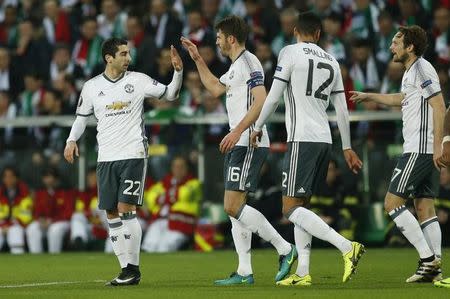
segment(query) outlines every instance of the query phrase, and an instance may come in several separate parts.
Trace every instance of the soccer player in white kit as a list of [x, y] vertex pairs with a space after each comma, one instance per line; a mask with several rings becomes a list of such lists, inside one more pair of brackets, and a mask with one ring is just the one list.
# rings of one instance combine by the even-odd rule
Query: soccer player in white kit
[[[427, 34], [420, 26], [400, 27], [394, 38], [390, 48], [393, 54], [393, 60], [403, 64], [406, 70], [402, 79], [401, 93], [392, 94], [381, 94], [354, 92], [351, 98], [355, 102], [371, 101], [390, 106], [401, 106], [403, 123], [403, 154], [399, 159], [392, 175], [389, 188], [385, 198], [385, 210], [391, 217], [401, 232], [416, 249], [420, 255], [419, 265], [416, 271], [406, 282], [430, 282], [442, 279], [441, 268], [441, 232], [435, 211], [433, 199], [437, 196], [439, 185], [439, 167], [444, 165], [437, 160], [441, 155], [441, 147], [445, 109], [438, 76], [432, 65], [426, 60], [422, 56], [427, 46]], [[405, 206], [406, 199], [413, 197], [418, 220], [413, 216]]]
[[258, 139], [265, 135], [262, 129], [269, 116], [274, 112], [283, 93], [286, 109], [286, 122], [288, 151], [285, 156], [282, 175], [283, 213], [294, 225], [294, 235], [298, 253], [298, 267], [296, 273], [276, 284], [287, 286], [310, 286], [312, 281], [309, 271], [309, 264], [312, 236], [328, 241], [342, 252], [344, 261], [343, 282], [347, 282], [355, 271], [359, 259], [364, 251], [364, 245], [346, 239], [331, 228], [316, 214], [306, 208], [311, 196], [325, 180], [331, 153], [332, 140], [326, 110], [331, 99], [336, 111], [338, 127], [341, 133], [342, 146], [345, 159], [350, 169], [355, 173], [361, 168], [362, 163], [351, 147], [349, 121], [342, 79], [338, 62], [316, 44], [319, 39], [321, 30], [321, 20], [310, 11], [299, 15], [294, 31], [298, 43], [284, 47], [280, 53], [272, 85], [251, 136], [251, 141], [254, 146], [259, 146]]
[[99, 208], [106, 211], [109, 227], [109, 236], [112, 242], [113, 249], [119, 261], [122, 270], [119, 275], [107, 284], [115, 286], [138, 284], [141, 278], [139, 267], [139, 257], [142, 234], [142, 229], [136, 217], [136, 206], [142, 206], [147, 164], [147, 139], [145, 135], [143, 112], [143, 102], [145, 97], [152, 97], [171, 101], [177, 98], [182, 82], [182, 61], [174, 47], [171, 47], [171, 61], [175, 70], [170, 84], [166, 86], [142, 73], [126, 71], [131, 61], [130, 52], [126, 39], [111, 38], [104, 42], [102, 49], [102, 56], [106, 64], [105, 71], [101, 74], [89, 80], [85, 83], [81, 93], [77, 109], [77, 116], [67, 140], [64, 156], [69, 163], [74, 163], [74, 154], [78, 156], [78, 148], [76, 142], [84, 132], [88, 116], [95, 115], [97, 122], [98, 162], [97, 167]]
[[217, 34], [216, 43], [223, 55], [229, 57], [232, 62], [229, 70], [219, 79], [212, 74], [199, 54], [196, 46], [186, 38], [181, 38], [182, 44], [189, 52], [196, 65], [203, 83], [208, 90], [217, 97], [226, 92], [226, 104], [230, 128], [230, 132], [222, 141], [220, 145], [221, 152], [226, 154], [224, 164], [224, 178], [225, 184], [224, 209], [229, 216], [232, 224], [232, 235], [239, 261], [238, 269], [228, 278], [214, 281], [216, 285], [254, 284], [254, 280], [251, 264], [251, 237], [254, 232], [275, 247], [279, 255], [279, 270], [275, 277], [275, 281], [281, 280], [288, 274], [293, 263], [297, 257], [296, 247], [284, 240], [281, 236], [258, 210], [246, 205], [246, 193], [255, 191], [261, 167], [268, 153], [269, 141], [266, 128], [262, 128], [266, 134], [257, 150], [250, 146], [249, 141], [250, 134], [253, 129], [251, 124], [257, 119], [249, 116], [259, 114], [266, 95], [264, 84], [264, 72], [261, 64], [255, 55], [245, 49], [245, 43], [248, 33], [248, 27], [242, 19], [236, 16], [229, 16], [218, 22], [215, 27]]

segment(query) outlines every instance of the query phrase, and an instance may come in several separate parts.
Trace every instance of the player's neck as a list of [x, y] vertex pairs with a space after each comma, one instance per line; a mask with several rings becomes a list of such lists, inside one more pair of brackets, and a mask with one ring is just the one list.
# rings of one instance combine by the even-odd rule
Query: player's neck
[[117, 70], [111, 67], [106, 66], [104, 73], [111, 81], [115, 81], [118, 78], [123, 74], [123, 71]]
[[245, 46], [240, 46], [240, 45], [233, 48], [231, 49], [229, 57], [233, 63], [240, 55], [241, 55], [244, 50], [245, 52]]
[[409, 69], [414, 63], [415, 62], [420, 58], [414, 55], [411, 55], [408, 59], [404, 64], [406, 71], [410, 70]]

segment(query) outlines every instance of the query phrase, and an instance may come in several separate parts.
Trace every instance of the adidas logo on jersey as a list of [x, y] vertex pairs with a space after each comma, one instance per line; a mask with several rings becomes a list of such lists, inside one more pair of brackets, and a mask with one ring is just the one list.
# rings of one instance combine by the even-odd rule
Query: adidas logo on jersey
[[104, 96], [106, 95], [102, 92], [104, 91], [99, 91], [101, 92], [97, 95], [100, 96]]
[[305, 193], [305, 191], [303, 187], [300, 187], [297, 191], [297, 193]]

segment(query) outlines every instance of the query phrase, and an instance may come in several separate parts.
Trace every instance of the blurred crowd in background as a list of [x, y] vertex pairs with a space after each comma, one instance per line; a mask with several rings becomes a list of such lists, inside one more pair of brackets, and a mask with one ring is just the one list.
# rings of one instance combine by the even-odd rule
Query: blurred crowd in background
[[[419, 25], [428, 32], [429, 46], [424, 56], [436, 67], [446, 104], [450, 93], [449, 69], [450, 61], [450, 0], [412, 0], [302, 0], [150, 0], [146, 1], [116, 0], [0, 0], [0, 119], [13, 119], [18, 116], [47, 116], [74, 115], [80, 91], [85, 81], [102, 72], [104, 68], [101, 52], [102, 41], [110, 37], [119, 37], [128, 39], [132, 58], [131, 70], [142, 72], [165, 84], [169, 83], [172, 77], [169, 47], [174, 44], [184, 60], [184, 80], [179, 101], [161, 102], [155, 99], [146, 99], [145, 108], [154, 117], [226, 115], [223, 98], [215, 98], [202, 86], [198, 72], [179, 42], [181, 36], [187, 37], [197, 45], [200, 53], [213, 73], [218, 77], [227, 71], [231, 62], [221, 56], [216, 47], [214, 25], [222, 17], [233, 14], [243, 17], [251, 28], [246, 47], [258, 57], [264, 69], [266, 89], [270, 88], [278, 54], [283, 47], [296, 42], [293, 33], [297, 11], [312, 10], [321, 17], [323, 28], [319, 45], [339, 60], [346, 91], [355, 90], [388, 93], [399, 92], [404, 69], [402, 65], [391, 61], [390, 42], [400, 25]], [[104, 220], [95, 205], [96, 189], [92, 169], [86, 174], [88, 189], [78, 191], [73, 169], [62, 160], [62, 153], [69, 129], [57, 126], [41, 127], [31, 126], [26, 128], [8, 127], [0, 128], [0, 167], [3, 171], [0, 192], [0, 247], [18, 253], [27, 248], [31, 252], [49, 251], [57, 252], [64, 248], [87, 248], [90, 238], [105, 239]], [[198, 155], [194, 148], [199, 141], [195, 135], [198, 127], [175, 124], [167, 126], [148, 125], [146, 129], [151, 143], [167, 147], [164, 159], [154, 159], [150, 167], [153, 171], [146, 187], [146, 205], [142, 210], [141, 220], [144, 228], [153, 223], [158, 223], [158, 229], [146, 229], [153, 237], [144, 238], [143, 250], [160, 251], [150, 240], [164, 229], [177, 232], [159, 243], [167, 250], [177, 249], [190, 242], [204, 251], [223, 243], [222, 227], [198, 227], [209, 201], [220, 203], [224, 185], [200, 182], [194, 177]], [[364, 201], [360, 184], [354, 179], [349, 179], [338, 158], [330, 164], [328, 179], [322, 193], [314, 196], [311, 204], [327, 222], [350, 239], [358, 230], [359, 208]], [[382, 201], [391, 168], [380, 162], [397, 155], [399, 150], [385, 145], [401, 144], [401, 121], [360, 122], [352, 123], [353, 143], [367, 146], [370, 152], [371, 170], [378, 174], [369, 182], [372, 187], [369, 202]], [[274, 158], [269, 160], [261, 177], [261, 188], [249, 198], [282, 231], [287, 224], [281, 216], [278, 165]], [[221, 156], [215, 147], [228, 130], [228, 124], [206, 125], [201, 138], [207, 144], [206, 157], [209, 163], [220, 166], [207, 169], [206, 180], [216, 176], [221, 181]], [[449, 242], [450, 222], [450, 176], [445, 170], [441, 176], [441, 190], [437, 206], [445, 242]], [[170, 209], [179, 199], [177, 190], [189, 183], [191, 215], [180, 222], [191, 224], [181, 229], [170, 217]], [[376, 241], [385, 244], [400, 245], [405, 243], [395, 229], [383, 225]], [[188, 158], [179, 158], [192, 167], [185, 177], [173, 178], [173, 164], [179, 153]], [[284, 123], [269, 125], [271, 140], [275, 143], [285, 141]], [[356, 104], [348, 102], [349, 110], [376, 111], [392, 109], [373, 103]], [[92, 128], [90, 153], [95, 163], [95, 140]], [[366, 216], [377, 211], [377, 207], [369, 207], [363, 214], [366, 222], [373, 218]], [[212, 207], [207, 215], [216, 214]], [[285, 111], [281, 103], [279, 112]], [[71, 225], [78, 222], [77, 228]]]

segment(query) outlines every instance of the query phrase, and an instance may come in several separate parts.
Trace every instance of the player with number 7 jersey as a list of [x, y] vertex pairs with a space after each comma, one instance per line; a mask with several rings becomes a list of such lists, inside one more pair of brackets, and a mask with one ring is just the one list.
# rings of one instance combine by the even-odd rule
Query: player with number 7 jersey
[[280, 53], [272, 86], [260, 114], [251, 137], [252, 144], [256, 145], [256, 138], [260, 136], [263, 125], [276, 108], [280, 97], [284, 94], [288, 151], [285, 155], [282, 174], [283, 212], [286, 217], [295, 224], [294, 234], [299, 254], [299, 261], [296, 273], [276, 284], [283, 285], [310, 285], [312, 280], [309, 274], [309, 261], [312, 236], [330, 242], [342, 252], [344, 260], [344, 269], [343, 282], [347, 282], [355, 271], [358, 261], [364, 250], [364, 245], [346, 239], [331, 228], [318, 216], [306, 208], [311, 196], [324, 181], [326, 177], [331, 154], [332, 139], [326, 110], [330, 102], [335, 106], [345, 159], [350, 169], [355, 173], [361, 168], [362, 163], [356, 153], [351, 149], [349, 119], [344, 93], [342, 78], [339, 65], [335, 58], [326, 52], [316, 44], [320, 37], [321, 25], [320, 18], [310, 12], [299, 14], [294, 31], [297, 40], [297, 44], [286, 46]]

